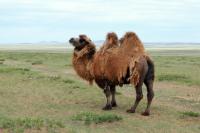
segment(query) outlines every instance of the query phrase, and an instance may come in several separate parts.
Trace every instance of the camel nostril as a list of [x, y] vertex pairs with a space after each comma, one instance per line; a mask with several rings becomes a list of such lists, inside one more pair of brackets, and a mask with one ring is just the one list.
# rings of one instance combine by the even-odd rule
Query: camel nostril
[[74, 38], [71, 38], [69, 41], [71, 44], [74, 40]]

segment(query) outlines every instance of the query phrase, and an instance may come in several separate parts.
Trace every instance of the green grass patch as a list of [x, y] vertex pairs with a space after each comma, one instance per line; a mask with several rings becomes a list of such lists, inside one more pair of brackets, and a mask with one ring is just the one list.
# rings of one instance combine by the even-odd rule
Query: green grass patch
[[0, 59], [1, 62], [2, 60], [2, 62], [6, 60], [4, 59]]
[[188, 112], [182, 112], [180, 113], [184, 116], [195, 117], [200, 117], [200, 113], [191, 111], [186, 111]]
[[71, 84], [75, 83], [76, 82], [70, 79], [65, 79], [67, 80], [63, 80], [64, 83]]
[[32, 65], [38, 65], [43, 64], [43, 61], [40, 60], [32, 62]]
[[78, 85], [74, 84], [70, 86], [72, 87], [70, 88], [77, 89], [85, 89], [85, 87]]
[[47, 79], [55, 81], [61, 80], [61, 76], [51, 76], [47, 77]]
[[122, 120], [122, 117], [114, 114], [98, 114], [90, 112], [85, 112], [78, 114], [74, 116], [73, 116], [72, 120], [79, 121], [84, 121], [85, 124], [89, 124], [94, 123], [99, 124], [97, 123], [112, 122]]
[[189, 78], [187, 76], [183, 75], [169, 74], [161, 74], [163, 75], [158, 75], [157, 79], [159, 80], [157, 81], [181, 81], [188, 82], [189, 80]]
[[7, 67], [3, 67], [0, 69], [0, 73], [6, 73], [19, 72], [23, 74], [26, 72], [29, 72], [31, 70], [27, 68], [15, 68]]
[[58, 121], [49, 119], [35, 118], [27, 118], [29, 117], [23, 118], [14, 118], [16, 119], [12, 118], [4, 117], [0, 117], [0, 128], [3, 129], [8, 129], [8, 130], [13, 132], [17, 131], [24, 132], [25, 129], [32, 129], [41, 130], [39, 129], [46, 127], [44, 128], [50, 129], [55, 128], [53, 129], [59, 128], [63, 128], [65, 127], [63, 122], [62, 121]]
[[118, 95], [122, 95], [122, 93], [120, 92], [115, 91], [117, 92], [114, 94]]
[[65, 64], [64, 66], [68, 67], [72, 67], [72, 66], [71, 62], [70, 64]]

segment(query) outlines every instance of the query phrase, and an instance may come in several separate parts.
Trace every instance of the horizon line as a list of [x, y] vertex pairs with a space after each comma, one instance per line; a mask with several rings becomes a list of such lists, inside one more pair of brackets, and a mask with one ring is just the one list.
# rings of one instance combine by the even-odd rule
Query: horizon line
[[[0, 45], [6, 45], [6, 44], [10, 45], [17, 44], [15, 45], [22, 44], [49, 44], [47, 43], [52, 44], [59, 44], [68, 43], [68, 41], [64, 42], [60, 41], [39, 41], [37, 42], [9, 42], [1, 43], [0, 41]], [[156, 42], [142, 42], [145, 44], [176, 44], [174, 43], [179, 44], [200, 44], [200, 42], [180, 42], [182, 41], [178, 42], [180, 41], [168, 42], [166, 42], [162, 41], [164, 42], [158, 41], [159, 42], [154, 41]], [[97, 43], [102, 42], [103, 44], [104, 40], [94, 40], [96, 41], [92, 41]]]

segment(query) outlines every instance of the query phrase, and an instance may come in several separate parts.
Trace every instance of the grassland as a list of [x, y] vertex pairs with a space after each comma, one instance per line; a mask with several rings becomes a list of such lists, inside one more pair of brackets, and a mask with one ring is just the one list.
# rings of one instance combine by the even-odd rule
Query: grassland
[[[73, 70], [71, 63], [71, 52], [61, 53], [33, 52], [10, 52], [0, 51], [0, 132], [40, 132], [95, 133], [128, 133], [132, 132], [147, 133], [155, 133], [159, 132], [164, 133], [200, 133], [200, 51], [149, 51], [155, 61], [156, 71], [156, 80], [154, 88], [155, 92], [155, 98], [152, 105], [152, 114], [148, 117], [141, 116], [140, 113], [145, 109], [146, 103], [146, 96], [141, 102], [135, 114], [129, 114], [125, 112], [133, 103], [135, 96], [134, 89], [128, 85], [117, 89], [117, 100], [119, 107], [115, 108], [111, 111], [102, 111], [101, 109], [105, 102], [105, 97], [101, 90], [96, 85], [90, 86], [78, 77]], [[144, 86], [144, 95], [146, 95], [146, 90]]]

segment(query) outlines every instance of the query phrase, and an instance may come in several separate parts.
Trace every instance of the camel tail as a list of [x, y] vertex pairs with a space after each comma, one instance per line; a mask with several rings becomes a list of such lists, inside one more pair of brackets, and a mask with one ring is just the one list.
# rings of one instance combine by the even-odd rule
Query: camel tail
[[146, 56], [146, 58], [148, 66], [148, 70], [146, 78], [148, 80], [154, 80], [155, 78], [155, 68], [154, 64], [152, 60], [149, 56]]

